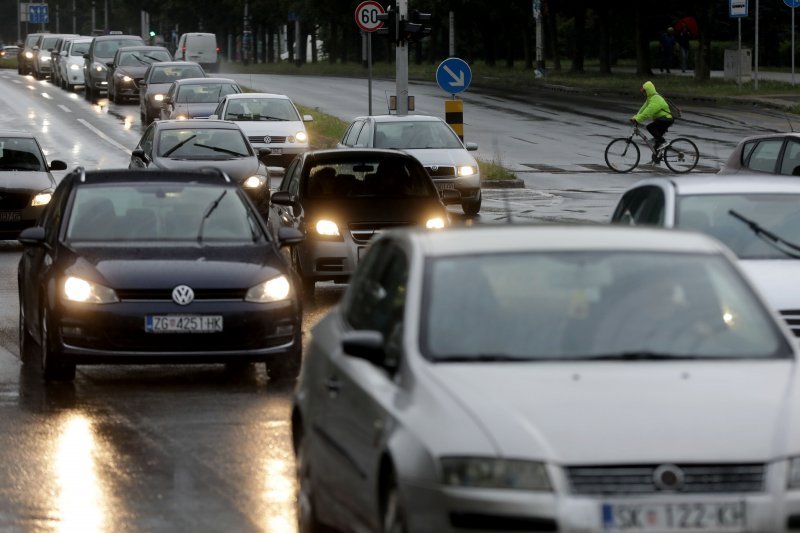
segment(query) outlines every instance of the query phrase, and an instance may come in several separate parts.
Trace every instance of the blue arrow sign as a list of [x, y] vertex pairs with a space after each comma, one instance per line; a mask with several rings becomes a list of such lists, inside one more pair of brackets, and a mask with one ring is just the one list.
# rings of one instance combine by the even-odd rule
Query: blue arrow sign
[[787, 6], [791, 8], [796, 8], [800, 7], [800, 0], [783, 0], [786, 5]]
[[471, 83], [472, 75], [470, 67], [463, 59], [452, 57], [441, 62], [436, 72], [436, 80], [438, 85], [445, 91], [451, 94], [459, 93], [466, 90]]
[[28, 22], [36, 24], [45, 24], [49, 22], [49, 10], [47, 4], [29, 4], [28, 9]]

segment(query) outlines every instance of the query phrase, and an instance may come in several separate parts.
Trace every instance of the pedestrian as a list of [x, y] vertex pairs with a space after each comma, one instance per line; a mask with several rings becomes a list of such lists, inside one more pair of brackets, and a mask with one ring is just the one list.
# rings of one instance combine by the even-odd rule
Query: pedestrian
[[631, 122], [639, 124], [647, 120], [653, 119], [646, 127], [653, 137], [655, 141], [655, 149], [658, 150], [665, 142], [664, 135], [674, 121], [670, 108], [666, 101], [656, 90], [654, 84], [650, 81], [646, 81], [639, 91], [646, 95], [646, 100], [636, 115], [631, 118]]
[[676, 40], [680, 50], [680, 63], [682, 72], [686, 72], [688, 64], [688, 58], [690, 46], [691, 33], [686, 25], [682, 25], [677, 35]]
[[675, 41], [674, 28], [670, 27], [660, 35], [661, 51], [661, 59], [660, 72], [670, 73], [675, 45]]

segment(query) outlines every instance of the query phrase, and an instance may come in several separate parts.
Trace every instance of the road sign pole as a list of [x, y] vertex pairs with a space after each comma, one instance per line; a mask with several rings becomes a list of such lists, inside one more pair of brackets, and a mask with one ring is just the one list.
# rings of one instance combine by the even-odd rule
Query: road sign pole
[[738, 20], [738, 48], [737, 55], [738, 53], [737, 70], [737, 84], [740, 91], [741, 91], [741, 68], [742, 64], [741, 53], [741, 39], [742, 41], [741, 32], [741, 17], [736, 20]]
[[[396, 49], [396, 94], [397, 108], [396, 113], [399, 117], [408, 115], [408, 47], [402, 36], [398, 35], [399, 40]], [[398, 0], [397, 4], [398, 10], [397, 22], [408, 18], [408, 0]]]
[[372, 114], [372, 61], [373, 63], [372, 54], [372, 33], [367, 33], [367, 51], [368, 73], [368, 115], [371, 116]]
[[793, 87], [795, 84], [795, 8], [791, 7], [791, 25], [792, 29], [791, 34], [791, 56], [792, 70], [791, 83]]
[[385, 13], [381, 4], [374, 0], [365, 0], [358, 5], [355, 11], [355, 20], [357, 25], [362, 31], [364, 38], [366, 60], [368, 71], [368, 115], [372, 116], [372, 80], [373, 76], [372, 39], [372, 33], [382, 28], [384, 24], [378, 17]]

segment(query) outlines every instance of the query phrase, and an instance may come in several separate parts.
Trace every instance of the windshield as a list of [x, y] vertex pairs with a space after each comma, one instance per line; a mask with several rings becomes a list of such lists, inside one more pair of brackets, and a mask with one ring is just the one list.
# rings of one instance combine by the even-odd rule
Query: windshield
[[430, 197], [435, 198], [437, 194], [428, 176], [421, 167], [412, 164], [401, 158], [387, 158], [385, 159], [370, 159], [326, 164], [320, 163], [310, 169], [305, 185], [306, 194], [311, 198], [379, 197], [408, 198]]
[[96, 42], [94, 53], [95, 57], [108, 58], [112, 58], [120, 47], [143, 45], [142, 39], [128, 39], [104, 40]]
[[290, 101], [285, 99], [269, 98], [237, 98], [229, 101], [225, 114], [224, 119], [236, 121], [299, 121], [301, 120], [296, 110]]
[[176, 159], [227, 159], [243, 157], [249, 157], [253, 155], [249, 145], [239, 129], [199, 129], [163, 130], [159, 133], [158, 148], [158, 155], [162, 157], [170, 157]]
[[761, 239], [744, 224], [728, 212], [733, 210], [782, 238], [800, 245], [800, 194], [744, 194], [684, 196], [679, 198], [676, 225], [681, 228], [699, 231], [713, 236], [725, 244], [741, 259], [788, 259], [787, 255]]
[[218, 103], [221, 97], [230, 94], [238, 93], [236, 85], [229, 83], [209, 83], [199, 84], [192, 83], [180, 86], [175, 101], [177, 103]]
[[414, 149], [446, 149], [463, 148], [459, 139], [448, 125], [439, 121], [401, 121], [385, 123], [376, 122], [374, 148]]
[[425, 355], [432, 360], [576, 360], [653, 355], [660, 358], [764, 358], [788, 356], [792, 353], [780, 330], [724, 256], [633, 252], [553, 252], [449, 257], [428, 260], [425, 279], [421, 347]]
[[38, 144], [31, 138], [0, 137], [0, 171], [41, 171], [45, 170], [45, 166]]
[[205, 77], [204, 71], [198, 65], [189, 65], [187, 66], [172, 66], [154, 67], [150, 77], [150, 83], [154, 84], [171, 83], [179, 79], [194, 78], [200, 78]]
[[147, 51], [125, 52], [120, 55], [119, 62], [119, 66], [136, 67], [144, 67], [155, 62], [171, 61], [171, 58], [168, 52], [163, 50], [149, 50]]
[[40, 44], [40, 49], [44, 51], [54, 47], [59, 38], [56, 37], [48, 37], [43, 39], [41, 46]]
[[[202, 184], [149, 183], [144, 185], [110, 184], [83, 186], [76, 189], [74, 201], [67, 225], [67, 241], [140, 241], [169, 242], [182, 241], [196, 243], [203, 214], [210, 204], [222, 196], [220, 202], [203, 224], [203, 241], [231, 242], [236, 243], [261, 241], [265, 238], [262, 231], [239, 194], [218, 185]], [[228, 194], [220, 195], [227, 190]]]
[[89, 47], [91, 43], [89, 42], [82, 42], [78, 43], [73, 43], [70, 53], [71, 56], [82, 56], [87, 53], [88, 53]]

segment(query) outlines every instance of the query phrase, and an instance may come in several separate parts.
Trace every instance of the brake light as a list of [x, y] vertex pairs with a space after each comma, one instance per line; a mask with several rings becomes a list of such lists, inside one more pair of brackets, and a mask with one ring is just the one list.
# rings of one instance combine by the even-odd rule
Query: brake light
[[218, 46], [216, 49], [217, 54], [218, 53], [220, 52], [220, 48]]

